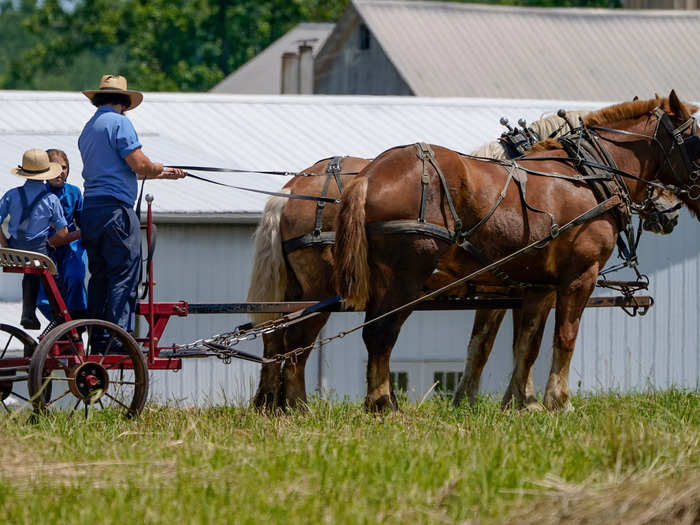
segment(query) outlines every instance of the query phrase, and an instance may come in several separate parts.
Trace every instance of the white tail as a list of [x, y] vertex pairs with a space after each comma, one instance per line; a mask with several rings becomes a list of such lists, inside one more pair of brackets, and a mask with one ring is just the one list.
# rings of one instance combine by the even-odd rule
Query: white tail
[[[280, 220], [282, 212], [287, 201], [285, 197], [271, 197], [266, 204], [262, 218], [254, 234], [255, 244], [252, 264], [253, 268], [247, 297], [247, 301], [254, 302], [260, 301], [273, 302], [284, 300], [287, 283], [287, 272], [285, 260], [283, 254], [280, 227]], [[250, 314], [252, 321], [258, 323], [271, 319], [279, 318], [281, 314]], [[282, 192], [289, 193], [289, 189], [283, 189]]]

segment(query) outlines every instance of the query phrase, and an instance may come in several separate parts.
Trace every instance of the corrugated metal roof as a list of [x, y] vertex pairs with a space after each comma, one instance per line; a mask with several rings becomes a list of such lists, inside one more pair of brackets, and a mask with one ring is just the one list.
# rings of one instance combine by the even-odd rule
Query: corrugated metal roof
[[[320, 159], [336, 155], [372, 157], [395, 145], [425, 141], [467, 152], [497, 137], [503, 129], [497, 121], [504, 113], [514, 121], [522, 115], [530, 121], [559, 108], [596, 108], [602, 103], [566, 101], [418, 98], [412, 97], [294, 96], [274, 96], [147, 93], [143, 104], [128, 114], [138, 131], [146, 154], [154, 160], [170, 164], [217, 166], [263, 170], [301, 170]], [[0, 169], [0, 191], [18, 185], [20, 179], [9, 174], [9, 169], [20, 161], [24, 149], [57, 147], [66, 151], [72, 164], [70, 182], [82, 186], [81, 162], [77, 144], [79, 132], [95, 110], [81, 94], [31, 91], [0, 91], [0, 155], [7, 165]], [[154, 211], [171, 216], [206, 215], [211, 221], [224, 214], [256, 218], [263, 208], [267, 197], [186, 179], [181, 181], [147, 181], [146, 191], [155, 194]], [[285, 177], [262, 175], [201, 174], [220, 181], [275, 191], [287, 181]]]
[[334, 28], [334, 23], [301, 23], [274, 42], [263, 51], [247, 62], [210, 90], [215, 93], [250, 94], [279, 94], [281, 90], [281, 57], [284, 52], [297, 52], [300, 41], [307, 41], [312, 48], [314, 55], [319, 51]]
[[[622, 100], [637, 95], [643, 98], [652, 92], [667, 93], [674, 87], [681, 96], [690, 99], [700, 99], [700, 11], [670, 11], [492, 6], [459, 3], [383, 0], [353, 0], [353, 6], [357, 11], [415, 95], [594, 100]], [[325, 47], [332, 48], [334, 33]], [[325, 58], [323, 49], [318, 60]]]

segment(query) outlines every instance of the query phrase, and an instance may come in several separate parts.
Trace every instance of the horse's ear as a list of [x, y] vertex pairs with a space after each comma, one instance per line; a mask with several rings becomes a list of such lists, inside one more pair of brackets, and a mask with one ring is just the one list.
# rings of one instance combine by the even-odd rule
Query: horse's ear
[[677, 116], [682, 120], [687, 120], [691, 116], [683, 103], [681, 102], [676, 93], [675, 90], [672, 90], [669, 96], [669, 103], [671, 112]]
[[658, 93], [655, 93], [655, 99], [657, 102], [657, 104], [660, 100], [660, 95], [659, 97]]

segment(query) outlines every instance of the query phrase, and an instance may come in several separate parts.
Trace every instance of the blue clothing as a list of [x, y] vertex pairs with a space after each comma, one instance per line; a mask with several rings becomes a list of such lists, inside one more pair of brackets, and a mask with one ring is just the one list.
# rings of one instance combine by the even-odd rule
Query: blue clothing
[[[60, 290], [69, 312], [78, 312], [87, 310], [87, 295], [85, 287], [87, 260], [86, 252], [79, 239], [68, 244], [54, 249], [51, 256], [57, 266], [58, 272], [58, 282]], [[83, 199], [80, 189], [76, 186], [67, 183], [61, 188], [55, 188], [47, 184], [47, 188], [59, 199], [70, 231], [76, 231], [76, 223], [80, 220], [83, 204]], [[53, 309], [50, 304], [42, 284], [37, 304], [41, 312], [50, 320], [53, 315]], [[51, 235], [55, 232], [51, 231]]]
[[9, 227], [10, 236], [17, 242], [31, 241], [49, 238], [51, 224], [57, 231], [67, 226], [63, 211], [58, 198], [54, 195], [46, 191], [46, 185], [43, 181], [27, 180], [22, 187], [27, 199], [28, 203], [32, 203], [42, 192], [46, 194], [36, 205], [29, 215], [25, 232], [20, 232], [23, 208], [20, 187], [14, 188], [5, 193], [0, 200], [0, 224], [8, 215], [10, 216]]
[[118, 113], [109, 106], [100, 106], [81, 132], [78, 143], [83, 163], [84, 195], [86, 199], [97, 197], [113, 197], [133, 208], [137, 196], [137, 176], [124, 159], [132, 152], [141, 147], [136, 131], [128, 118]]
[[[141, 238], [139, 221], [133, 209], [115, 198], [107, 197], [86, 199], [81, 219], [82, 242], [87, 252], [91, 277], [88, 286], [88, 304], [89, 316], [113, 322], [130, 332], [133, 328], [132, 319], [135, 308], [138, 284], [140, 277], [141, 249]], [[96, 345], [105, 334], [93, 332]]]

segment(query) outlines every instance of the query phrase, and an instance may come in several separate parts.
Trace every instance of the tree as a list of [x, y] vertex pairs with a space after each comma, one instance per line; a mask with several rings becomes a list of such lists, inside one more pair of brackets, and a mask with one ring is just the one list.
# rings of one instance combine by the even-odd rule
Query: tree
[[[34, 85], [37, 77], [51, 71], [76, 68], [76, 61], [93, 61], [111, 62], [135, 85], [144, 90], [206, 90], [301, 21], [323, 21], [336, 19], [344, 9], [348, 0], [321, 1], [317, 0], [172, 0], [83, 0], [71, 11], [64, 9], [57, 0], [46, 0], [25, 18], [24, 27], [35, 35], [43, 36], [13, 61], [3, 83], [5, 87], [22, 87]], [[67, 89], [85, 88], [85, 84]]]

